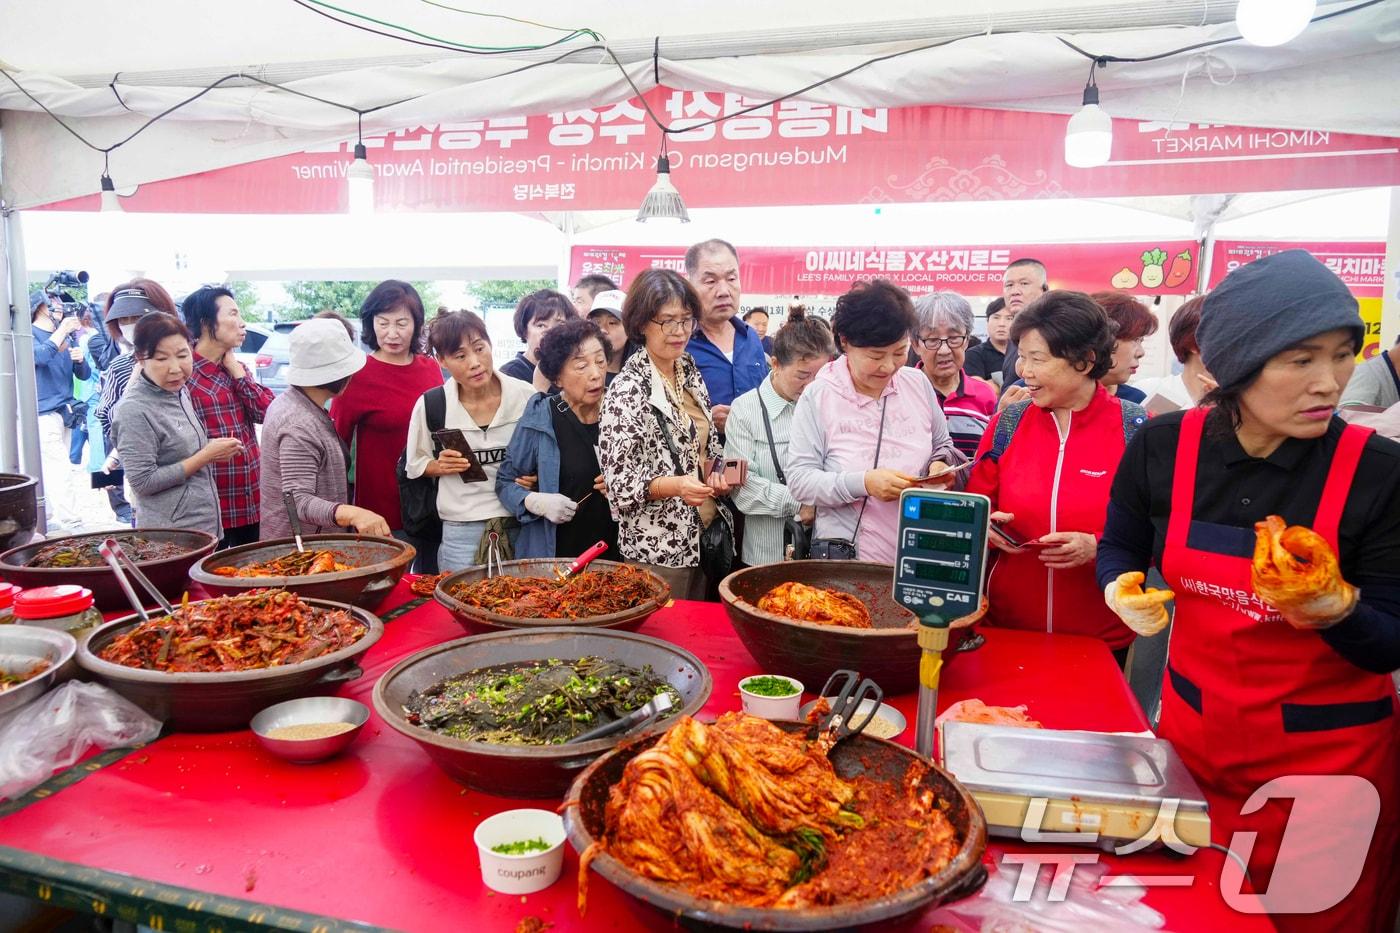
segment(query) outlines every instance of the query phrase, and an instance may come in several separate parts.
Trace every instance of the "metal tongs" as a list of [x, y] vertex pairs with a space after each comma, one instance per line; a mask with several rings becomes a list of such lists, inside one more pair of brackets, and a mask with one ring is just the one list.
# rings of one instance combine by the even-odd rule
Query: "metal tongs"
[[499, 533], [491, 530], [488, 534], [488, 543], [485, 566], [486, 577], [490, 578], [503, 572], [501, 552], [499, 542]]
[[[876, 716], [883, 697], [883, 690], [870, 678], [862, 678], [858, 672], [847, 669], [834, 671], [818, 696], [827, 699], [831, 707], [830, 711], [816, 722], [819, 738], [828, 749], [847, 737], [862, 732]], [[862, 720], [856, 723], [861, 704], [868, 699], [871, 703]], [[838, 694], [831, 693], [839, 681], [841, 685]]]
[[294, 495], [290, 490], [284, 490], [283, 495], [284, 504], [288, 515], [290, 527], [299, 553], [305, 553], [302, 537], [302, 530]]
[[658, 694], [646, 704], [618, 720], [604, 724], [582, 733], [568, 740], [563, 744], [574, 744], [589, 741], [618, 733], [630, 732], [637, 728], [641, 728], [654, 722], [673, 707], [673, 702], [669, 694], [663, 692]]
[[[143, 622], [149, 622], [150, 618], [143, 603], [137, 596], [128, 578], [128, 574], [135, 579], [165, 613], [168, 618], [173, 618], [176, 611], [162, 593], [156, 588], [114, 538], [108, 537], [101, 546], [100, 553], [113, 572], [129, 601]], [[174, 628], [167, 628], [164, 641], [157, 660], [163, 664], [168, 655]]]

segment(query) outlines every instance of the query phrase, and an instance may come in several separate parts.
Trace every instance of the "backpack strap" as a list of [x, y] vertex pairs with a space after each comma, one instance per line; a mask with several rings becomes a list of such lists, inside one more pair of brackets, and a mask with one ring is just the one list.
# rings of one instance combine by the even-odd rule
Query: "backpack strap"
[[995, 430], [992, 444], [988, 451], [984, 454], [984, 458], [997, 461], [1007, 448], [1022, 417], [1032, 402], [1028, 399], [1010, 404], [1000, 413]]
[[445, 424], [446, 394], [444, 385], [428, 390], [424, 395], [424, 399], [426, 423], [430, 433], [444, 429]]
[[1144, 407], [1137, 403], [1120, 399], [1125, 447], [1129, 444], [1137, 432], [1148, 420], [1149, 414]]

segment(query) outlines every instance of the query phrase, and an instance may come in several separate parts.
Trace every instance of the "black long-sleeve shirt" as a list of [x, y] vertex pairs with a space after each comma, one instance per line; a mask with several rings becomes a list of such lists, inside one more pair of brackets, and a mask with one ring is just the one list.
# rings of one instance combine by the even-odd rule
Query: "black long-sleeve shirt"
[[[1364, 446], [1338, 527], [1341, 575], [1362, 591], [1354, 614], [1320, 633], [1320, 637], [1345, 658], [1366, 671], [1385, 673], [1400, 669], [1400, 444], [1373, 434]], [[1215, 415], [1206, 423], [1198, 459], [1192, 535], [1208, 535], [1212, 541], [1209, 550], [1251, 558], [1254, 547], [1254, 523], [1276, 513], [1290, 523], [1312, 527], [1330, 463], [1346, 423], [1334, 416], [1324, 437], [1313, 440], [1289, 439], [1266, 458], [1252, 458], [1242, 449], [1233, 431], [1222, 430]], [[1102, 588], [1123, 572], [1145, 570], [1151, 562], [1160, 568], [1171, 508], [1175, 464], [1183, 412], [1154, 417], [1130, 442], [1115, 476], [1097, 562], [1097, 578]]]

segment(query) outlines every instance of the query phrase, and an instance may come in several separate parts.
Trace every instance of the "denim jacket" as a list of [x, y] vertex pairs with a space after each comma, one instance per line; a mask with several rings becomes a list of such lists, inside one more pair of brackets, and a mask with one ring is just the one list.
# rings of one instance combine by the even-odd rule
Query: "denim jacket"
[[544, 493], [559, 492], [560, 455], [553, 425], [551, 406], [559, 397], [537, 392], [527, 403], [507, 448], [506, 455], [496, 474], [496, 493], [501, 503], [522, 525], [515, 546], [515, 558], [553, 558], [556, 550], [556, 525], [528, 511], [523, 503], [529, 491], [516, 484], [515, 480], [518, 476], [537, 474], [537, 491]]

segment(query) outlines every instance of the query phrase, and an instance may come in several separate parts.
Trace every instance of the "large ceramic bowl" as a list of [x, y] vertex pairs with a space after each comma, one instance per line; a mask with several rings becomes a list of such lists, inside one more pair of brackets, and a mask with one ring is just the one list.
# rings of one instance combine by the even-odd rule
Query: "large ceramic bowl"
[[[412, 696], [444, 680], [472, 670], [509, 663], [597, 656], [639, 668], [649, 666], [681, 694], [683, 704], [676, 715], [693, 715], [703, 707], [714, 686], [705, 664], [688, 651], [656, 638], [626, 632], [558, 627], [493, 633], [461, 639], [427, 649], [401, 661], [377, 682], [373, 695], [374, 709], [390, 726], [417, 742], [451, 777], [475, 789], [500, 796], [534, 798], [560, 796], [581, 769], [622, 741], [617, 735], [566, 746], [513, 746], [457, 739], [409, 724], [403, 708]], [[664, 729], [674, 716], [647, 728], [653, 731]]]
[[348, 611], [366, 626], [366, 633], [356, 642], [332, 653], [285, 666], [227, 673], [170, 673], [134, 668], [109, 662], [99, 657], [99, 652], [120, 635], [139, 625], [141, 620], [133, 614], [107, 623], [91, 631], [79, 644], [77, 656], [79, 667], [175, 730], [200, 732], [244, 729], [252, 717], [267, 706], [299, 697], [333, 693], [344, 683], [362, 676], [357, 660], [383, 636], [383, 624], [375, 615], [361, 608], [324, 600], [306, 599], [308, 603], [326, 609]]
[[0, 626], [0, 670], [10, 674], [22, 674], [31, 670], [40, 662], [47, 662], [48, 666], [43, 672], [14, 687], [0, 693], [0, 718], [37, 698], [52, 686], [63, 668], [73, 659], [77, 648], [76, 640], [67, 633], [31, 626], [6, 624]]
[[37, 524], [37, 500], [36, 496], [37, 482], [36, 478], [23, 474], [0, 473], [0, 552], [30, 540]]
[[[789, 909], [747, 907], [695, 897], [678, 888], [644, 877], [605, 851], [592, 860], [590, 867], [616, 886], [659, 910], [657, 923], [682, 921], [683, 926], [705, 925], [750, 930], [780, 930], [879, 929], [880, 923], [973, 894], [988, 878], [981, 861], [986, 844], [985, 818], [969, 792], [944, 770], [931, 764], [920, 783], [934, 793], [962, 842], [959, 852], [941, 872], [897, 893], [882, 898], [819, 908]], [[575, 850], [582, 854], [603, 834], [605, 806], [612, 787], [621, 780], [625, 766], [633, 757], [655, 744], [659, 737], [654, 735], [627, 742], [590, 765], [573, 784], [565, 799], [571, 803], [564, 810], [565, 831]], [[837, 775], [848, 780], [863, 774], [888, 783], [902, 784], [911, 765], [925, 762], [910, 749], [865, 735], [856, 735], [838, 744], [829, 755]], [[782, 722], [773, 724], [790, 732], [808, 728], [802, 723]]]
[[[763, 669], [796, 677], [815, 692], [836, 669], [852, 669], [876, 681], [888, 696], [917, 688], [920, 651], [917, 642], [917, 621], [911, 612], [894, 602], [891, 594], [893, 569], [890, 565], [858, 561], [804, 560], [760, 565], [732, 573], [720, 583], [719, 593], [733, 628]], [[855, 595], [869, 608], [874, 628], [857, 629], [797, 621], [757, 609], [757, 602], [772, 588], [789, 581], [844, 591]], [[946, 665], [954, 659], [971, 627], [954, 627], [944, 659]]]
[[[475, 583], [487, 577], [484, 565], [465, 569], [438, 582], [434, 595], [437, 602], [447, 608], [470, 634], [493, 630], [557, 627], [562, 625], [591, 628], [616, 628], [635, 631], [653, 613], [670, 599], [670, 587], [662, 578], [650, 571], [642, 570], [653, 582], [653, 596], [621, 611], [569, 620], [552, 618], [525, 618], [503, 615], [478, 607], [468, 605], [450, 594], [450, 589], [459, 584]], [[511, 576], [554, 578], [556, 571], [564, 572], [573, 561], [569, 559], [523, 559], [502, 562], [500, 573]], [[607, 572], [624, 565], [614, 561], [594, 560], [588, 566], [588, 571]]]
[[[161, 560], [137, 561], [137, 565], [159, 591], [170, 601], [177, 602], [189, 587], [191, 566], [214, 551], [218, 540], [206, 532], [181, 529], [142, 528], [137, 530], [107, 531], [67, 536], [32, 542], [0, 553], [0, 577], [25, 589], [66, 584], [82, 586], [92, 591], [97, 608], [104, 611], [130, 610], [130, 604], [115, 576], [105, 563], [98, 567], [72, 568], [25, 566], [40, 549], [55, 544], [101, 541], [108, 537], [137, 536], [155, 542], [169, 543], [183, 548], [179, 554]], [[133, 582], [133, 588], [147, 606], [154, 605], [143, 589]]]
[[215, 572], [221, 568], [236, 568], [276, 559], [296, 550], [295, 540], [291, 538], [263, 541], [231, 548], [205, 557], [190, 569], [189, 576], [212, 595], [232, 595], [254, 588], [275, 588], [288, 590], [304, 598], [347, 603], [367, 609], [376, 608], [393, 589], [413, 561], [417, 551], [411, 545], [393, 538], [342, 534], [302, 536], [303, 545], [309, 551], [329, 550], [339, 552], [352, 569], [336, 572], [296, 576], [228, 577]]

